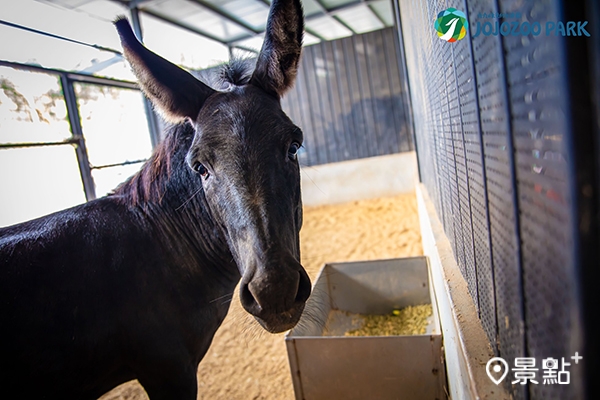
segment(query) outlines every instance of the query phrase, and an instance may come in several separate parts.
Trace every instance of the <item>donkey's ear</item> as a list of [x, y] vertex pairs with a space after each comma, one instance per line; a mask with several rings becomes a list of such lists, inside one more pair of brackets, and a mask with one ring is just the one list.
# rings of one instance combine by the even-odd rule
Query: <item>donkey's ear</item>
[[174, 122], [182, 121], [185, 117], [195, 120], [206, 99], [215, 91], [195, 78], [187, 72], [145, 48], [136, 38], [128, 22], [123, 16], [114, 21], [119, 34], [125, 57], [131, 65], [143, 91], [153, 103], [164, 115], [168, 119]]
[[302, 7], [300, 0], [273, 0], [270, 11], [263, 45], [258, 58], [255, 70], [251, 79], [251, 83], [269, 92], [281, 97], [292, 86], [296, 77], [302, 46], [304, 27], [304, 19]]

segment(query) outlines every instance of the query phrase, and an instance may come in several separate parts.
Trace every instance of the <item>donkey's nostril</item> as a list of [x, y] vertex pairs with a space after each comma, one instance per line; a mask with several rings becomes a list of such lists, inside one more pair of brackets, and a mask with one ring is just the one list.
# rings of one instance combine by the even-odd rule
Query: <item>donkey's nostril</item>
[[248, 284], [242, 284], [240, 288], [240, 297], [242, 305], [251, 313], [257, 313], [263, 310], [262, 308], [256, 299], [253, 295], [250, 289]]
[[299, 281], [297, 293], [295, 299], [295, 303], [304, 303], [309, 298], [311, 291], [311, 284], [310, 279], [304, 270], [300, 270], [299, 273]]
[[239, 290], [240, 294], [240, 299], [243, 306], [249, 313], [262, 318], [268, 315], [277, 315], [302, 306], [308, 298], [311, 292], [311, 285], [309, 277], [303, 269], [287, 268], [282, 267], [277, 270], [271, 270], [270, 273], [254, 273], [251, 279], [246, 283], [242, 283]]

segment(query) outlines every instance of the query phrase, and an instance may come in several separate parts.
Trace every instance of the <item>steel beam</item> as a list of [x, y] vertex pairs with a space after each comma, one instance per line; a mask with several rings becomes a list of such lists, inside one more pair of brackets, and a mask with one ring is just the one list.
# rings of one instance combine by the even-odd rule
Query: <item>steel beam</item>
[[60, 79], [63, 92], [72, 135], [72, 139], [76, 140], [75, 149], [86, 198], [87, 201], [96, 199], [95, 186], [91, 172], [91, 167], [82, 130], [80, 115], [75, 92], [72, 81], [68, 78], [66, 74], [61, 74]]

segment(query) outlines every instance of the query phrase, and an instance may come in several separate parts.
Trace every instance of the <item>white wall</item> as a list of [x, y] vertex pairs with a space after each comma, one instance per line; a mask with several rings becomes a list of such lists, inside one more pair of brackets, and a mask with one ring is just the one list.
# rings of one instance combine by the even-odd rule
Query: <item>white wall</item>
[[393, 196], [398, 194], [414, 192], [417, 178], [417, 165], [415, 152], [407, 152], [397, 154], [347, 161], [310, 167], [301, 168], [302, 182], [302, 193], [304, 206], [312, 206], [341, 203], [358, 200]]

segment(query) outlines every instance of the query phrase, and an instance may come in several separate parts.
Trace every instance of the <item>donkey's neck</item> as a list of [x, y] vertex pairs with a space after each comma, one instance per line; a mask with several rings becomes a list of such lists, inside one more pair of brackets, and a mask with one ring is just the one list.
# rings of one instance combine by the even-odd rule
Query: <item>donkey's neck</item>
[[241, 276], [233, 260], [222, 229], [215, 221], [208, 208], [199, 176], [192, 171], [185, 162], [185, 157], [193, 139], [193, 129], [187, 125], [180, 125], [173, 128], [139, 172], [115, 190], [114, 194], [151, 229], [158, 236], [160, 243], [179, 267], [186, 269], [190, 275], [205, 275], [210, 274], [227, 286], [236, 284]]

